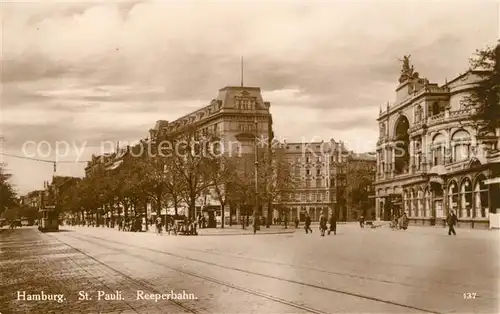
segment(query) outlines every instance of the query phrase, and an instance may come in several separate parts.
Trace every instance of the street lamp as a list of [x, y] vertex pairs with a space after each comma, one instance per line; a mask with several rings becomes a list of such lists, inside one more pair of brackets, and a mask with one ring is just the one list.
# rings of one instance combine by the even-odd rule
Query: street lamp
[[255, 198], [254, 219], [254, 223], [255, 227], [253, 228], [256, 228], [256, 220], [259, 209], [259, 194], [258, 173], [258, 122], [256, 117], [254, 121], [255, 127], [255, 178]]

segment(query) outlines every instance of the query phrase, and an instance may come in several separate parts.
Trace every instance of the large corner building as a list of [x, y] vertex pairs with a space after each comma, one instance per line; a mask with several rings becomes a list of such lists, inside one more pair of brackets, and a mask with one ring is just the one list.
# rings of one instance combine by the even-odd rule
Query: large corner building
[[443, 225], [450, 210], [455, 210], [459, 219], [459, 225], [475, 228], [487, 228], [489, 224], [489, 215], [500, 208], [500, 191], [497, 185], [489, 185], [492, 179], [500, 175], [500, 132], [498, 128], [485, 137], [478, 138], [478, 133], [471, 118], [474, 112], [464, 104], [464, 99], [475, 87], [480, 78], [481, 71], [469, 71], [440, 86], [420, 77], [409, 63], [409, 58], [405, 57], [398, 85], [396, 89], [396, 101], [380, 111], [378, 120], [380, 131], [377, 147], [376, 204], [377, 219], [390, 220], [394, 214], [405, 211], [414, 224]]

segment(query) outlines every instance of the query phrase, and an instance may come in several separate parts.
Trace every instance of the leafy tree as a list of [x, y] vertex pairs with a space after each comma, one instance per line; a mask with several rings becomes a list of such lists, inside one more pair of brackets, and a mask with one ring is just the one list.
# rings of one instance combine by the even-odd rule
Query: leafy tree
[[366, 210], [369, 209], [372, 185], [375, 179], [375, 172], [373, 168], [370, 164], [348, 158], [346, 166], [346, 187], [343, 192], [347, 207], [357, 212], [361, 215], [366, 215]]
[[3, 163], [0, 163], [0, 215], [9, 208], [16, 205], [16, 193], [10, 181], [11, 179], [11, 174], [7, 172], [5, 168], [7, 166]]
[[474, 109], [475, 112], [472, 117], [478, 129], [478, 138], [483, 138], [487, 135], [495, 132], [500, 125], [500, 40], [495, 48], [488, 47], [484, 49], [477, 50], [475, 56], [470, 61], [470, 66], [471, 70], [476, 70], [481, 79], [478, 83], [476, 87], [469, 96], [464, 99], [465, 105]]

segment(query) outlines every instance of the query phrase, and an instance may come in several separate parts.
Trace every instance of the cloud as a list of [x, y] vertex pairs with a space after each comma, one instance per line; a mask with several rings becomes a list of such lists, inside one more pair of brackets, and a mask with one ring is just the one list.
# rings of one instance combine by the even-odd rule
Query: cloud
[[[355, 142], [360, 135], [364, 138], [377, 136], [376, 116], [379, 106], [393, 99], [400, 68], [399, 58], [404, 54], [412, 54], [411, 60], [420, 75], [438, 83], [452, 78], [467, 67], [469, 58], [474, 51], [497, 39], [498, 5], [492, 2], [436, 2], [431, 5], [425, 2], [286, 2], [214, 2], [144, 1], [128, 2], [112, 1], [58, 2], [25, 2], [3, 3], [2, 56], [1, 132], [9, 139], [9, 149], [17, 149], [28, 139], [54, 141], [63, 139], [94, 142], [145, 137], [149, 128], [159, 119], [172, 120], [209, 103], [220, 87], [240, 84], [240, 57], [244, 56], [244, 81], [246, 86], [261, 86], [265, 100], [270, 100], [277, 135], [291, 139], [319, 137]], [[31, 177], [21, 179], [15, 170], [19, 186], [32, 186]]]

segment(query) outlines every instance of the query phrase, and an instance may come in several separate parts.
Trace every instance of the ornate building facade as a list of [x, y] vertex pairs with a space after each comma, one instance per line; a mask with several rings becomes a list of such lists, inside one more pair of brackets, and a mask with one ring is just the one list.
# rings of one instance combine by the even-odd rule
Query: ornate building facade
[[[160, 139], [181, 134], [188, 128], [193, 127], [198, 131], [217, 135], [220, 140], [224, 152], [233, 156], [250, 155], [255, 153], [256, 145], [271, 147], [271, 142], [273, 138], [272, 119], [270, 112], [270, 102], [264, 101], [259, 87], [234, 86], [228, 86], [219, 90], [217, 97], [211, 100], [210, 104], [171, 122], [162, 120], [157, 122], [154, 128], [150, 130], [150, 140], [154, 144]], [[240, 209], [231, 210], [228, 203], [224, 209], [220, 209], [219, 201], [210, 193], [201, 197], [197, 201], [195, 216], [204, 211], [209, 211], [210, 218], [213, 214], [220, 224], [221, 211], [224, 210], [225, 223], [229, 223], [229, 217], [234, 215], [238, 219]], [[260, 207], [261, 212], [266, 216], [266, 207], [264, 203]]]
[[451, 209], [456, 211], [460, 225], [476, 228], [487, 228], [489, 224], [489, 212], [494, 213], [500, 206], [498, 199], [499, 192], [497, 186], [487, 184], [487, 179], [496, 177], [500, 172], [500, 130], [496, 129], [485, 137], [478, 138], [477, 128], [471, 118], [474, 113], [472, 109], [464, 105], [464, 100], [475, 87], [480, 78], [481, 71], [469, 71], [440, 86], [420, 77], [409, 63], [409, 57], [405, 56], [394, 103], [386, 106], [385, 110], [381, 110], [377, 120], [380, 128], [379, 140], [377, 144], [376, 213], [378, 219], [389, 220], [397, 212], [405, 211], [413, 224], [444, 224], [446, 216]]
[[157, 122], [154, 128], [150, 130], [150, 139], [154, 141], [161, 135], [182, 133], [183, 130], [190, 126], [194, 126], [199, 130], [216, 134], [221, 138], [224, 145], [224, 151], [235, 153], [254, 153], [255, 139], [256, 134], [259, 138], [272, 138], [272, 121], [270, 111], [270, 103], [263, 100], [260, 87], [242, 87], [229, 86], [220, 89], [217, 98], [213, 99], [210, 104], [200, 109], [186, 115], [172, 122], [161, 120]]
[[328, 142], [286, 143], [282, 145], [288, 160], [292, 166], [292, 174], [297, 186], [294, 192], [289, 195], [283, 202], [283, 211], [274, 213], [279, 217], [286, 214], [291, 221], [297, 217], [303, 222], [306, 211], [313, 221], [318, 221], [321, 211], [329, 215], [334, 213], [339, 221], [348, 221], [358, 218], [346, 204], [344, 193], [347, 183], [348, 172], [351, 166], [355, 167], [367, 165], [374, 169], [376, 165], [376, 158], [367, 154], [356, 154], [347, 150], [343, 142], [337, 142], [332, 139]]

